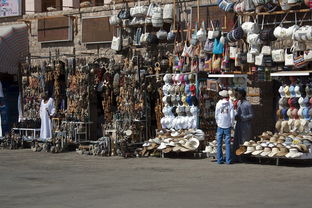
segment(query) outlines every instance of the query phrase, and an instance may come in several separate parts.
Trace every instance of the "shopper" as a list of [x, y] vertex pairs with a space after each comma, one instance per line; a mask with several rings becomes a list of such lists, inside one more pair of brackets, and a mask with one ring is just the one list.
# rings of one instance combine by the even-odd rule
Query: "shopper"
[[49, 97], [47, 92], [43, 94], [43, 99], [41, 102], [40, 110], [41, 126], [40, 137], [42, 140], [46, 140], [52, 138], [52, 123], [51, 119], [52, 117], [55, 113], [55, 107], [53, 98]]
[[236, 93], [237, 97], [238, 101], [239, 99], [237, 111], [235, 117], [236, 122], [234, 138], [234, 150], [238, 149], [240, 145], [249, 140], [252, 139], [252, 124], [253, 112], [251, 104], [246, 100], [246, 91], [242, 88], [238, 88]]
[[218, 164], [222, 164], [224, 163], [223, 158], [222, 146], [223, 142], [223, 138], [225, 139], [226, 151], [226, 163], [230, 165], [232, 161], [231, 156], [231, 127], [233, 127], [234, 119], [234, 112], [233, 105], [229, 99], [229, 95], [227, 91], [223, 90], [218, 93], [223, 98], [217, 102], [215, 113], [215, 117], [217, 125], [217, 162]]

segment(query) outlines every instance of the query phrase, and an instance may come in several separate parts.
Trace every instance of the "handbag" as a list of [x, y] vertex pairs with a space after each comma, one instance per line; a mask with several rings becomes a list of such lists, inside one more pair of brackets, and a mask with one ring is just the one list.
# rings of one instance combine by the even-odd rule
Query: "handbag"
[[285, 66], [294, 66], [294, 57], [293, 53], [288, 53], [288, 50], [291, 51], [291, 49], [286, 49], [285, 52]]
[[121, 23], [121, 19], [117, 16], [119, 15], [112, 15], [111, 17], [110, 15], [109, 21], [110, 25], [119, 25]]
[[214, 40], [213, 49], [213, 54], [217, 55], [221, 55], [223, 53], [224, 49], [224, 44], [219, 40], [221, 39], [216, 39]]
[[119, 37], [113, 36], [112, 42], [111, 45], [111, 49], [116, 51], [120, 51], [122, 46], [121, 42], [121, 38]]
[[284, 49], [275, 49], [277, 50], [272, 50], [272, 57], [273, 61], [278, 63], [280, 62], [284, 62], [285, 60], [285, 54]]
[[306, 50], [308, 51], [304, 51], [304, 60], [307, 61], [312, 61], [312, 50]]
[[163, 21], [166, 23], [172, 23], [173, 17], [173, 4], [167, 4], [164, 6], [163, 13]]
[[207, 53], [212, 53], [214, 45], [214, 41], [210, 39], [207, 38], [207, 39], [204, 46], [204, 51]]
[[167, 40], [170, 41], [174, 41], [176, 36], [174, 32], [173, 31], [173, 26], [171, 25], [169, 33], [167, 35]]
[[304, 54], [300, 53], [301, 52], [296, 52], [295, 54], [294, 52], [294, 57], [293, 61], [294, 63], [294, 67], [297, 69], [303, 68], [308, 65], [309, 62], [304, 59]]
[[130, 9], [130, 15], [133, 17], [145, 17], [147, 15], [148, 7], [147, 7], [143, 5], [141, 7], [140, 1], [141, 0], [139, 0], [137, 6], [134, 7]]
[[247, 43], [251, 44], [252, 45], [261, 45], [262, 43], [262, 42], [259, 37], [259, 34], [251, 33], [250, 32], [247, 36]]
[[191, 72], [198, 72], [199, 62], [198, 64], [198, 59], [197, 58], [193, 58], [191, 61]]
[[253, 55], [258, 55], [260, 52], [260, 46], [258, 45], [250, 45], [250, 48], [249, 53]]
[[255, 11], [255, 6], [252, 0], [243, 0], [244, 5], [244, 9], [246, 12], [250, 12]]
[[269, 46], [263, 46], [261, 50], [261, 53], [264, 55], [271, 55], [271, 47]]
[[122, 42], [122, 47], [125, 48], [130, 47], [132, 43], [132, 38], [128, 36], [124, 36], [126, 37], [123, 37]]
[[213, 55], [212, 62], [212, 72], [216, 73], [219, 72], [220, 72], [221, 68], [221, 59], [219, 55], [216, 59], [216, 55]]
[[237, 47], [235, 47], [231, 46], [230, 48], [229, 46], [229, 55], [230, 59], [235, 59], [236, 57], [237, 52], [237, 50], [238, 52]]
[[305, 51], [306, 50], [306, 46], [304, 42], [294, 41], [293, 40], [292, 50], [297, 52], [298, 51]]
[[161, 29], [156, 33], [156, 35], [159, 40], [163, 40], [167, 39], [167, 36], [168, 34], [165, 30]]
[[142, 28], [137, 28], [137, 29], [134, 35], [133, 41], [133, 45], [137, 46], [141, 45], [142, 42], [141, 42], [143, 34], [142, 36]]
[[121, 10], [118, 14], [118, 17], [123, 20], [128, 19], [132, 18], [131, 17], [130, 12], [128, 5], [128, 4], [126, 1], [125, 7], [122, 9]]
[[207, 72], [212, 72], [212, 59], [207, 57], [205, 61], [204, 71]]
[[253, 64], [254, 62], [255, 64], [255, 59], [254, 55], [248, 52], [247, 55], [247, 63]]
[[198, 30], [198, 25], [196, 22], [195, 27], [195, 29], [192, 35], [192, 37], [190, 43], [194, 46], [197, 44], [198, 40], [197, 34]]
[[207, 38], [205, 23], [203, 20], [200, 30], [197, 32], [197, 37], [200, 42], [205, 42]]
[[159, 40], [155, 34], [150, 33], [150, 35], [149, 33], [146, 39], [147, 44], [151, 44], [152, 45], [160, 43], [159, 42]]
[[260, 55], [255, 56], [255, 65], [259, 66], [263, 66], [264, 64], [263, 59], [264, 55], [262, 54], [258, 54]]
[[153, 1], [151, 4], [150, 2], [149, 8], [148, 6], [146, 17], [149, 17], [151, 20], [152, 14], [153, 16], [153, 11], [156, 6], [156, 5]]
[[274, 36], [274, 27], [272, 28], [264, 28], [264, 24], [265, 16], [263, 16], [262, 20], [262, 24], [260, 32], [259, 37], [261, 41], [274, 41], [278, 39]]
[[158, 6], [154, 7], [152, 17], [152, 23], [153, 27], [161, 27], [159, 28], [163, 27], [163, 10], [160, 6], [156, 5]]
[[229, 0], [218, 0], [218, 2], [217, 2], [220, 9], [225, 10], [223, 11], [228, 12], [233, 11], [234, 3]]
[[259, 28], [257, 23], [255, 22], [244, 22], [241, 26], [243, 30], [246, 34], [253, 33], [257, 34], [258, 32], [259, 34]]
[[237, 13], [241, 13], [245, 12], [245, 1], [237, 1], [234, 5], [233, 10], [235, 10], [233, 11]]
[[272, 56], [270, 55], [264, 55], [263, 58], [263, 65], [267, 67], [272, 67], [274, 63], [273, 64]]

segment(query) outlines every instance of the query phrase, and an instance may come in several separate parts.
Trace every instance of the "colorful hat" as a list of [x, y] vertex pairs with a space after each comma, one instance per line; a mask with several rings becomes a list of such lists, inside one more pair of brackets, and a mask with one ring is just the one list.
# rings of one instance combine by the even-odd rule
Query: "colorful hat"
[[291, 86], [289, 87], [290, 97], [294, 98], [292, 97], [296, 97], [295, 86], [291, 85]]

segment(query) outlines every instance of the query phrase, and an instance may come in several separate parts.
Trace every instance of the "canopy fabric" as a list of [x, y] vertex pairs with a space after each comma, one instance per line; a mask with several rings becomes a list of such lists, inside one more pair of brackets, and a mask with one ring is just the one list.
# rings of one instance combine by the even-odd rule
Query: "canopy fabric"
[[18, 66], [19, 62], [25, 60], [25, 57], [29, 54], [28, 37], [28, 32], [26, 24], [15, 24], [17, 25], [0, 26], [0, 73], [16, 74], [18, 70]]

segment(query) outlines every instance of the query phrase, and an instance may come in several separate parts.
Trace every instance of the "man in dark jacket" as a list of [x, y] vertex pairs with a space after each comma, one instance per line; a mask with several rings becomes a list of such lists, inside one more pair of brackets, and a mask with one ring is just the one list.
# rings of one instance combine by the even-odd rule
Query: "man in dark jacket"
[[234, 141], [234, 151], [239, 148], [239, 146], [245, 142], [246, 141], [248, 141], [252, 139], [252, 126], [253, 112], [251, 104], [246, 100], [246, 92], [244, 89], [240, 88], [238, 89], [237, 90], [237, 99], [239, 100], [238, 105], [237, 111], [235, 116], [235, 120], [237, 121], [235, 128]]

